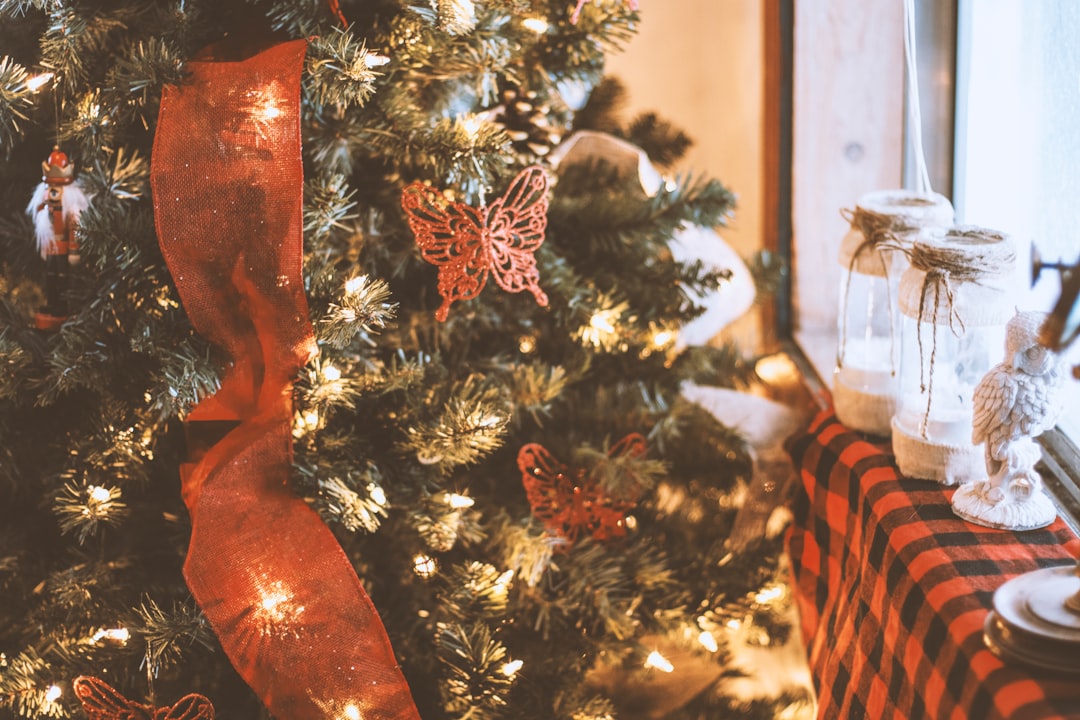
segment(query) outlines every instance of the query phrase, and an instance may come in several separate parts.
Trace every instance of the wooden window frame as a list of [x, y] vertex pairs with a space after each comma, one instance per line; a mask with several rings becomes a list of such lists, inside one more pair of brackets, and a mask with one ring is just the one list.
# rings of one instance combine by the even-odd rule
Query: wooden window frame
[[[864, 192], [913, 185], [913, 146], [906, 134], [905, 80], [903, 50], [903, 3], [868, 3], [863, 0], [770, 0], [764, 5], [765, 56], [764, 247], [781, 255], [790, 269], [765, 320], [776, 328], [776, 347], [795, 362], [813, 399], [824, 408], [828, 403], [832, 363], [835, 354], [838, 283], [827, 279], [840, 277], [836, 259], [846, 225], [838, 210], [852, 205]], [[915, 0], [924, 150], [933, 187], [953, 197], [953, 158], [957, 76], [958, 0]], [[1067, 523], [1080, 533], [1080, 449], [1064, 434], [1054, 429], [1039, 438], [1045, 452], [1041, 472]]]

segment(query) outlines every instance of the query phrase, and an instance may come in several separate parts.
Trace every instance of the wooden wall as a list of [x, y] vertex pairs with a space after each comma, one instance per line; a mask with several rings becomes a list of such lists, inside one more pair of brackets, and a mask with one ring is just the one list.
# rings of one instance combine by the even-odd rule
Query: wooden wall
[[856, 0], [796, 0], [794, 7], [794, 117], [792, 197], [795, 332], [798, 339], [823, 374], [832, 372], [838, 303], [837, 260], [840, 242], [848, 227], [838, 211], [852, 206], [865, 192], [902, 187], [903, 127], [903, 3]]

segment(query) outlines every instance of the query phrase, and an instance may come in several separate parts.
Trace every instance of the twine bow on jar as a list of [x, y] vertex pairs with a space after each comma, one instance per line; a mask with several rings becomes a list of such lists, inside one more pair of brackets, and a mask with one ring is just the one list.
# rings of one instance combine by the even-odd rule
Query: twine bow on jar
[[[861, 257], [868, 252], [876, 254], [881, 266], [881, 276], [889, 278], [889, 265], [886, 261], [884, 251], [906, 251], [906, 245], [901, 238], [908, 233], [919, 230], [922, 225], [917, 218], [901, 213], [883, 213], [857, 205], [854, 210], [845, 208], [841, 210], [842, 217], [849, 222], [852, 229], [859, 231], [863, 239], [851, 253], [848, 263], [844, 296], [845, 300], [841, 315], [841, 336], [837, 348], [836, 368], [843, 368], [848, 336], [847, 299], [850, 295], [852, 278]], [[890, 322], [890, 358], [895, 357], [895, 341], [896, 329], [892, 325], [893, 311], [891, 294], [888, 299]], [[902, 197], [903, 205], [922, 206], [933, 206], [935, 201], [914, 197]], [[895, 377], [896, 365], [892, 362], [891, 372]]]
[[917, 340], [920, 362], [920, 391], [927, 394], [926, 408], [920, 426], [922, 439], [927, 439], [927, 425], [932, 409], [934, 369], [937, 351], [937, 331], [933, 333], [928, 365], [923, 348], [923, 331], [929, 295], [933, 294], [931, 316], [935, 325], [940, 324], [942, 296], [947, 304], [946, 311], [947, 324], [955, 337], [960, 338], [966, 333], [965, 321], [957, 302], [957, 288], [964, 283], [984, 284], [990, 279], [1002, 277], [1011, 271], [1015, 264], [1015, 250], [1003, 233], [974, 226], [960, 226], [950, 229], [942, 239], [929, 239], [915, 242], [907, 252], [912, 267], [924, 273], [917, 312]]
[[[846, 241], [840, 251], [840, 261], [847, 269], [843, 306], [840, 310], [840, 336], [836, 352], [836, 368], [843, 368], [848, 342], [848, 304], [851, 293], [851, 281], [854, 273], [879, 275], [889, 281], [891, 269], [888, 253], [900, 252], [906, 255], [912, 234], [929, 227], [946, 227], [953, 216], [953, 208], [942, 195], [901, 190], [885, 190], [864, 194], [854, 209], [842, 208], [839, 214], [852, 226], [850, 235], [859, 239], [853, 247]], [[893, 325], [893, 298], [890, 293], [886, 298], [890, 322], [890, 339], [891, 375], [896, 376], [895, 353], [896, 329]]]

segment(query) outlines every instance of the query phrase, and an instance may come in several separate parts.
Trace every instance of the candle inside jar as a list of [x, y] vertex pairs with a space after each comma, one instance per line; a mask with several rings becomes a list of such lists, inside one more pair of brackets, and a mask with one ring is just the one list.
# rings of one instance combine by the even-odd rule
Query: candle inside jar
[[892, 340], [887, 337], [869, 337], [849, 340], [844, 346], [843, 361], [836, 373], [836, 380], [847, 387], [873, 394], [892, 394], [896, 381], [891, 355], [894, 350]]

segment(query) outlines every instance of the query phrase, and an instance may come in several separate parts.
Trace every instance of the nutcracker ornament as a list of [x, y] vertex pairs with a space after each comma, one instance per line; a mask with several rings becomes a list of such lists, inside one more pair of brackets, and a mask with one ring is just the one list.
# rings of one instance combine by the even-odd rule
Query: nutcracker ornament
[[35, 327], [44, 330], [55, 330], [66, 320], [68, 312], [65, 294], [69, 267], [79, 262], [79, 249], [76, 231], [79, 217], [88, 205], [88, 199], [74, 173], [74, 163], [55, 145], [47, 160], [42, 162], [42, 181], [36, 189], [27, 210], [34, 222], [36, 241], [39, 252], [46, 264], [44, 285], [45, 305], [35, 316]]

